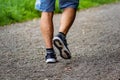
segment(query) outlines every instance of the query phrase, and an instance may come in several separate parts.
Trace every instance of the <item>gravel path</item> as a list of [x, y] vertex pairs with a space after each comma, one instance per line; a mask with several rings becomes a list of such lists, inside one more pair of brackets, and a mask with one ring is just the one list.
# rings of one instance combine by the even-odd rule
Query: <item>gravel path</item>
[[[39, 23], [40, 19], [34, 19], [33, 21], [29, 21], [24, 23], [18, 23], [3, 27], [0, 27], [0, 80], [120, 80], [120, 3], [116, 3], [118, 4], [112, 4], [90, 9], [78, 12], [77, 15], [75, 22], [67, 36], [69, 47], [72, 53], [72, 59], [67, 61], [60, 58], [57, 49], [56, 51], [58, 58], [59, 62], [55, 64], [46, 64], [44, 61], [44, 53], [45, 53], [44, 49], [45, 49], [44, 45], [39, 29]], [[59, 26], [59, 21], [61, 14], [58, 14], [54, 16], [55, 31], [55, 35], [58, 30]]]

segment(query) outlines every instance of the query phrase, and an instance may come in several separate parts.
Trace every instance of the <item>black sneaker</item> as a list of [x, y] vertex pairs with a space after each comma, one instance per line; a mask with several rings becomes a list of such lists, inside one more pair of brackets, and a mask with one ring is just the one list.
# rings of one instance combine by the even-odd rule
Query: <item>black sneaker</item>
[[56, 54], [52, 53], [47, 53], [45, 57], [46, 61], [46, 63], [53, 63], [57, 62]]
[[61, 57], [65, 59], [70, 59], [71, 58], [71, 54], [70, 51], [67, 46], [67, 42], [65, 38], [65, 36], [59, 34], [53, 38], [53, 43], [55, 47], [59, 50], [60, 54]]

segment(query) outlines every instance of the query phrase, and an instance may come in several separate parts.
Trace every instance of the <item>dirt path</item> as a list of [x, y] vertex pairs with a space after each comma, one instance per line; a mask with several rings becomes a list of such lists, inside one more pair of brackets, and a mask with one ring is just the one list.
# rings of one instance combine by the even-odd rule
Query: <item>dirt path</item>
[[[55, 64], [46, 64], [44, 61], [44, 46], [39, 29], [39, 19], [23, 23], [13, 24], [9, 26], [1, 27], [0, 28], [0, 80], [120, 80], [120, 4], [118, 3], [119, 4], [114, 4], [102, 6], [97, 8], [94, 8], [83, 11], [78, 12], [76, 20], [67, 37], [69, 45], [71, 51], [73, 56], [71, 60], [64, 60], [59, 57], [58, 51], [56, 51], [58, 58], [59, 62]], [[55, 32], [56, 33], [59, 27], [59, 20], [61, 15], [59, 14], [54, 16]]]

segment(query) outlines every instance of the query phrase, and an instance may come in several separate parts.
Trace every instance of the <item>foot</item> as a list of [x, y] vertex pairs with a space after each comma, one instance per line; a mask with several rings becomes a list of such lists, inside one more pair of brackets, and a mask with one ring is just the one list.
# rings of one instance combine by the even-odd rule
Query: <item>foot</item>
[[52, 53], [47, 53], [45, 57], [46, 59], [46, 63], [53, 63], [57, 62], [56, 54]]
[[59, 50], [60, 54], [61, 57], [65, 59], [70, 59], [71, 58], [71, 54], [67, 46], [67, 42], [65, 38], [66, 37], [60, 34], [59, 34], [53, 38], [53, 43], [55, 47]]

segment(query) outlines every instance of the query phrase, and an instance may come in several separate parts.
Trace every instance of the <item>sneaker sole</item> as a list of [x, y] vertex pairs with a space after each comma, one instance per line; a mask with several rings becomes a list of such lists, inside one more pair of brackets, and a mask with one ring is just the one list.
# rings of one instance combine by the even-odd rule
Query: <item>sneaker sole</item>
[[54, 59], [50, 58], [52, 59], [48, 59], [47, 58], [46, 63], [53, 63], [57, 62], [56, 59], [52, 58]]
[[70, 59], [71, 57], [71, 53], [70, 52], [64, 44], [62, 40], [60, 38], [56, 37], [54, 37], [53, 42], [55, 47], [59, 50], [60, 54], [61, 57], [65, 59]]

